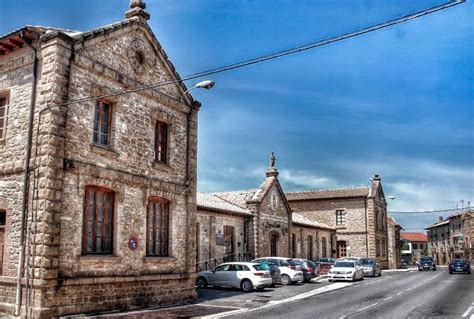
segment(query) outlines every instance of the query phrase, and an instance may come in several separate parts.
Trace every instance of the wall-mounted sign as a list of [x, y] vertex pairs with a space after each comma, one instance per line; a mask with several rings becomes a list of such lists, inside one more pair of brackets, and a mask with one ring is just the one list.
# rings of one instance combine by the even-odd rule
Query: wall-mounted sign
[[132, 235], [129, 237], [128, 246], [131, 251], [135, 251], [138, 247], [138, 238], [134, 235]]

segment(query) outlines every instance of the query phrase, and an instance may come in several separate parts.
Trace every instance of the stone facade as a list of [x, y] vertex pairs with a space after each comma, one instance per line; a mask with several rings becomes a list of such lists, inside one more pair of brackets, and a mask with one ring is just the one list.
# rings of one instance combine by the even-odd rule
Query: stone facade
[[436, 260], [438, 264], [443, 265], [448, 264], [452, 259], [459, 258], [465, 258], [472, 261], [474, 246], [472, 239], [474, 235], [474, 227], [473, 210], [468, 211], [452, 215], [445, 219], [440, 216], [438, 222], [425, 228], [427, 230], [428, 238], [428, 247], [429, 253]]
[[401, 243], [400, 234], [401, 230], [403, 230], [402, 226], [397, 223], [392, 217], [387, 217], [387, 226], [388, 246], [389, 268], [394, 269], [401, 268]]
[[199, 193], [197, 198], [198, 208], [198, 236], [196, 241], [200, 243], [197, 253], [197, 268], [200, 270], [211, 267], [217, 263], [229, 260], [239, 260], [270, 256], [292, 257], [317, 259], [319, 257], [331, 257], [331, 246], [334, 240], [334, 228], [330, 227], [319, 222], [309, 220], [292, 212], [277, 177], [279, 172], [273, 166], [267, 170], [265, 180], [258, 189], [216, 193]]
[[311, 220], [323, 222], [327, 225], [336, 229], [337, 242], [333, 244], [332, 253], [338, 257], [351, 256], [366, 256], [378, 258], [384, 268], [388, 268], [387, 209], [387, 205], [379, 176], [375, 174], [371, 187], [328, 190], [308, 192], [295, 192], [286, 194], [292, 210], [297, 213]]
[[[117, 309], [154, 304], [169, 304], [194, 298], [196, 201], [197, 115], [199, 104], [189, 95], [181, 97], [186, 89], [183, 85], [172, 85], [120, 95], [114, 93], [141, 87], [147, 84], [180, 79], [146, 22], [147, 14], [142, 3], [128, 11], [127, 20], [85, 33], [75, 31], [37, 27], [25, 27], [0, 39], [5, 44], [0, 52], [0, 96], [8, 96], [9, 105], [5, 139], [0, 141], [0, 211], [6, 211], [4, 251], [0, 281], [0, 310], [12, 313], [15, 307], [16, 276], [18, 268], [26, 148], [28, 148], [28, 128], [32, 126], [31, 151], [26, 215], [25, 258], [21, 296], [21, 313], [45, 318], [76, 313]], [[84, 253], [84, 231], [86, 189], [89, 185], [113, 191], [111, 254], [93, 254]], [[169, 205], [168, 248], [166, 254], [154, 257], [147, 253], [147, 211], [153, 198], [165, 199]], [[93, 140], [96, 104], [103, 101], [112, 106], [106, 147]], [[166, 157], [165, 163], [156, 161], [155, 128], [158, 121], [167, 124]], [[28, 112], [32, 107], [33, 115], [31, 125]]]

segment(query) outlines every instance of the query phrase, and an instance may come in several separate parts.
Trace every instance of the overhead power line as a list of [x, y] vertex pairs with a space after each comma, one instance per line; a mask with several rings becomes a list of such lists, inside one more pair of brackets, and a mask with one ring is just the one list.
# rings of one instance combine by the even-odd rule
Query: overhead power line
[[462, 208], [442, 209], [435, 210], [415, 211], [390, 211], [387, 213], [394, 214], [428, 214], [444, 212], [460, 211], [460, 212], [468, 210], [472, 208], [473, 207], [469, 206], [467, 207]]
[[219, 67], [210, 69], [185, 76], [178, 80], [165, 81], [129, 90], [118, 91], [107, 95], [96, 96], [78, 99], [59, 104], [51, 105], [43, 110], [56, 106], [64, 106], [75, 103], [85, 102], [102, 98], [113, 97], [174, 84], [199, 78], [215, 74], [229, 71], [268, 61], [305, 51], [326, 45], [359, 36], [402, 23], [455, 6], [466, 1], [464, 0], [457, 0], [448, 2], [430, 8], [384, 22], [360, 29], [349, 33], [310, 43], [264, 55]]

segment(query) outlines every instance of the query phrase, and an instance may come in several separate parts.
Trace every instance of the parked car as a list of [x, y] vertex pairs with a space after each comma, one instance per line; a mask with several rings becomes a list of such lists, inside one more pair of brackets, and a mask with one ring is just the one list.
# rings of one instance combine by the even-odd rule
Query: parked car
[[272, 286], [274, 286], [276, 284], [281, 284], [281, 272], [279, 268], [276, 264], [272, 262], [267, 262], [265, 261], [260, 263], [260, 265], [262, 265], [267, 266], [270, 272], [272, 279]]
[[431, 270], [436, 271], [436, 264], [431, 256], [423, 256], [425, 257], [421, 257], [416, 263], [419, 271], [427, 270]]
[[304, 282], [309, 282], [310, 280], [319, 276], [318, 267], [315, 263], [311, 261], [306, 259], [301, 259], [293, 258], [288, 261], [291, 264], [295, 263], [294, 264], [298, 265], [302, 272], [303, 272]]
[[280, 269], [281, 273], [281, 284], [284, 285], [294, 284], [298, 282], [303, 282], [304, 279], [302, 270], [295, 270], [290, 268], [291, 265], [287, 262], [289, 258], [279, 257], [262, 257], [251, 261], [258, 263], [265, 261], [269, 263], [274, 263]]
[[372, 257], [366, 257], [359, 259], [359, 261], [363, 267], [364, 275], [373, 276], [373, 277], [382, 275], [382, 269], [381, 265], [377, 259]]
[[449, 274], [458, 273], [460, 272], [463, 273], [471, 274], [471, 266], [469, 261], [465, 259], [452, 259], [448, 266]]
[[336, 261], [336, 259], [334, 258], [320, 258], [314, 262], [316, 264], [318, 268], [318, 272], [320, 275], [324, 275], [328, 273], [328, 271], [332, 268]]
[[343, 257], [336, 260], [340, 261], [344, 261], [342, 260], [351, 261], [358, 261], [362, 258], [360, 257]]
[[345, 280], [354, 281], [359, 279], [362, 280], [364, 279], [364, 274], [362, 265], [357, 261], [353, 261], [341, 260], [336, 262], [334, 266], [328, 273], [328, 277], [330, 282], [337, 280]]
[[222, 264], [211, 270], [202, 271], [197, 274], [196, 285], [200, 288], [206, 288], [209, 284], [216, 287], [220, 286], [225, 287], [239, 288], [247, 293], [255, 289], [262, 289], [271, 285], [272, 285], [272, 278], [268, 268], [257, 263], [239, 262], [231, 262]]

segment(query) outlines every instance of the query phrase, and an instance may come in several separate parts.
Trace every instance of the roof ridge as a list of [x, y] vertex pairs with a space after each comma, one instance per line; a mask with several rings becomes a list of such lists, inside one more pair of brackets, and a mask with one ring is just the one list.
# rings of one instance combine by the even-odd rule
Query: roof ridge
[[247, 208], [234, 203], [217, 195], [216, 194], [212, 194], [212, 196], [216, 197], [230, 204], [246, 210], [247, 210]]
[[287, 194], [308, 193], [315, 192], [331, 191], [340, 190], [344, 190], [363, 189], [370, 189], [370, 187], [366, 186], [360, 186], [358, 187], [351, 187], [337, 188], [323, 189], [313, 190], [297, 191], [285, 192]]

